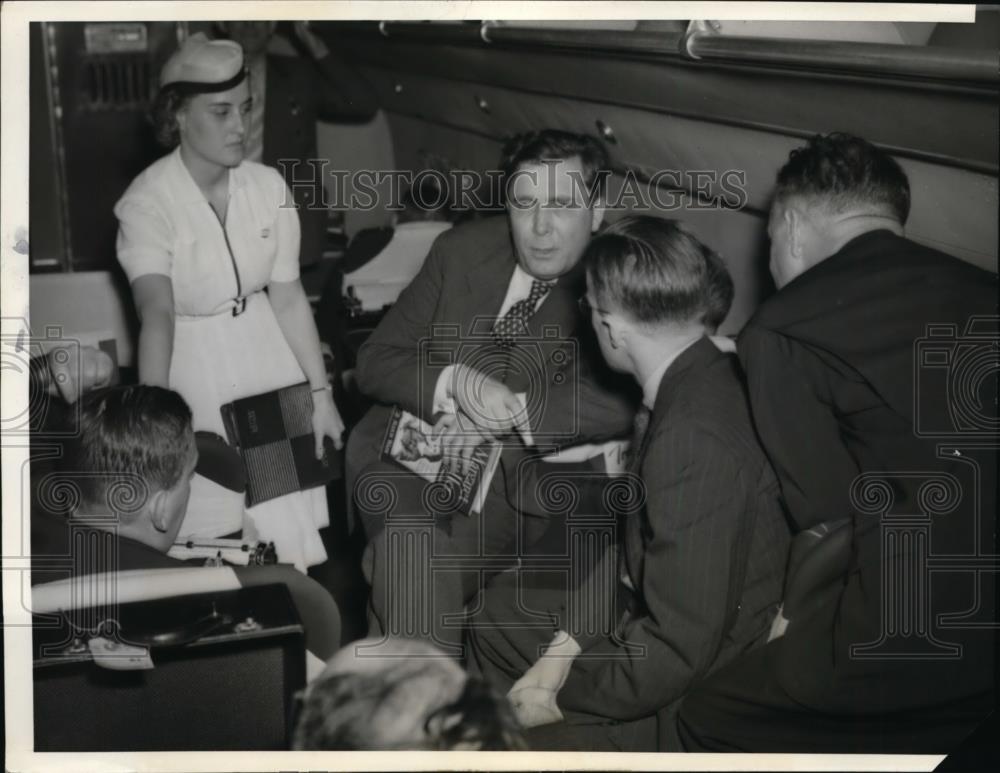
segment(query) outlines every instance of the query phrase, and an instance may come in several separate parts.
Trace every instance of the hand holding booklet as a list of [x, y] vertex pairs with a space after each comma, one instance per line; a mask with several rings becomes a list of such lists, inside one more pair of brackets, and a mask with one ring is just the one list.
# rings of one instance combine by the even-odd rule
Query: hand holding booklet
[[467, 515], [481, 512], [491, 482], [497, 466], [502, 448], [501, 444], [494, 440], [484, 440], [475, 448], [464, 473], [459, 458], [444, 454], [439, 438], [430, 424], [397, 406], [389, 423], [383, 444], [382, 457], [429, 481], [444, 484], [451, 492], [456, 509]]
[[324, 458], [316, 459], [312, 420], [312, 397], [309, 383], [303, 382], [285, 388], [236, 400], [221, 407], [222, 418], [230, 444], [237, 448], [243, 460], [247, 477], [246, 503], [250, 506], [294, 492], [324, 485], [340, 477], [342, 458], [328, 438], [324, 439]]

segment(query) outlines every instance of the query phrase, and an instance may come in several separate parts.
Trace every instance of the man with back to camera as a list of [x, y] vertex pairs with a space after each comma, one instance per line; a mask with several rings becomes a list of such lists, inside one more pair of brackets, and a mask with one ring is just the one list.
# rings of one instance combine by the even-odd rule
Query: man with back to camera
[[[994, 576], [953, 569], [925, 574], [924, 556], [974, 557], [976, 540], [988, 552], [996, 520], [996, 440], [954, 425], [955, 396], [930, 379], [949, 362], [918, 357], [931, 326], [953, 326], [943, 345], [956, 354], [973, 316], [993, 316], [992, 334], [969, 343], [996, 370], [997, 276], [904, 237], [911, 196], [907, 177], [895, 160], [863, 139], [840, 133], [816, 137], [793, 153], [779, 172], [769, 223], [772, 274], [779, 291], [762, 304], [739, 338], [738, 352], [746, 371], [755, 424], [777, 474], [796, 532], [849, 518], [850, 544], [826, 586], [815, 589], [799, 619], [792, 615], [785, 635], [721, 670], [691, 692], [680, 710], [680, 733], [688, 751], [912, 753], [944, 753], [955, 747], [994, 707]], [[976, 384], [986, 427], [996, 427], [996, 380]], [[928, 536], [894, 534], [893, 517]], [[926, 483], [956, 489], [936, 502]], [[919, 582], [897, 580], [902, 571]]]
[[[84, 573], [137, 569], [184, 567], [184, 563], [167, 555], [176, 537], [186, 510], [198, 456], [189, 407], [176, 392], [158, 387], [131, 386], [96, 390], [80, 398], [79, 432], [68, 445], [67, 455], [59, 467], [75, 476], [79, 499], [67, 519], [95, 530], [115, 533], [116, 543], [111, 553], [81, 555], [73, 547], [67, 522], [49, 512], [33, 516], [33, 553], [36, 557], [70, 555]], [[41, 564], [33, 582], [48, 581]]]
[[[197, 470], [206, 475], [226, 475], [233, 461], [221, 453], [236, 454], [210, 438], [196, 438], [190, 409], [178, 392], [158, 387], [138, 385], [93, 389], [109, 379], [111, 359], [94, 348], [81, 347], [74, 359], [50, 357], [51, 381], [58, 385], [61, 398], [70, 403], [78, 403], [78, 432], [65, 443], [65, 458], [57, 460], [57, 471], [43, 473], [33, 496], [31, 520], [32, 585], [107, 572], [154, 569], [198, 569], [168, 554], [176, 539], [187, 508], [192, 478]], [[283, 584], [288, 588], [304, 626], [310, 667], [332, 655], [340, 643], [340, 615], [327, 589], [288, 566], [249, 566], [232, 567], [240, 586]], [[69, 482], [78, 492], [69, 512], [61, 514], [56, 507], [64, 502], [59, 489]], [[199, 448], [205, 448], [207, 459], [199, 460]]]
[[[422, 513], [423, 480], [413, 476], [399, 476], [393, 466], [377, 460], [393, 404], [435, 424], [445, 452], [467, 459], [475, 445], [487, 437], [503, 438], [507, 444], [481, 515], [435, 514], [434, 555], [479, 555], [481, 543], [487, 556], [505, 555], [516, 561], [515, 541], [519, 528], [522, 548], [533, 543], [550, 526], [548, 518], [518, 514], [510, 502], [522, 439], [557, 446], [629, 434], [634, 395], [602, 365], [576, 305], [584, 282], [578, 262], [590, 237], [603, 221], [602, 199], [608, 161], [604, 148], [594, 138], [546, 129], [516, 137], [506, 146], [501, 166], [506, 179], [507, 218], [492, 217], [456, 228], [439, 236], [421, 270], [359, 352], [356, 375], [360, 391], [378, 402], [351, 433], [347, 457], [347, 478], [369, 539], [363, 566], [372, 591], [373, 626], [398, 632], [399, 616], [419, 613], [394, 602], [419, 581], [413, 577], [387, 588], [386, 514], [365, 499], [368, 483], [382, 479], [394, 487], [397, 514]], [[477, 590], [478, 572], [435, 574], [431, 625], [435, 639], [455, 654], [461, 641], [461, 626], [443, 622], [446, 612], [461, 616], [464, 604]], [[525, 410], [516, 394], [525, 394]]]
[[[716, 308], [725, 291], [715, 287], [716, 255], [674, 222], [652, 217], [628, 217], [595, 236], [585, 254], [588, 305], [603, 356], [613, 369], [630, 374], [642, 386], [643, 406], [637, 415], [629, 473], [639, 476], [638, 511], [623, 513], [616, 587], [598, 591], [591, 603], [613, 604], [614, 633], [581, 629], [571, 638], [560, 632], [541, 658], [536, 655], [552, 636], [533, 620], [508, 618], [503, 607], [510, 594], [493, 595], [511, 576], [503, 575], [487, 587], [483, 606], [491, 622], [470, 629], [472, 660], [489, 682], [508, 693], [523, 724], [533, 728], [528, 741], [537, 750], [679, 751], [674, 726], [677, 703], [691, 683], [765, 639], [779, 601], [789, 536], [780, 503], [776, 479], [756, 439], [735, 358], [719, 350], [706, 334], [704, 316]], [[519, 577], [526, 607], [557, 614], [556, 626], [574, 625], [566, 588], [552, 586], [552, 572]]]

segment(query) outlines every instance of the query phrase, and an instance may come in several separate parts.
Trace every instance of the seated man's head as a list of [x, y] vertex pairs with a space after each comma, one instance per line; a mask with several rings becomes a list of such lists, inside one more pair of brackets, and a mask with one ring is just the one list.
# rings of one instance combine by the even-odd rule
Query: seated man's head
[[64, 468], [79, 482], [79, 501], [75, 509], [75, 515], [100, 516], [118, 516], [114, 522], [119, 534], [166, 552], [175, 540], [186, 510], [190, 493], [190, 483], [198, 458], [190, 409], [178, 393], [163, 388], [140, 385], [97, 390], [83, 397], [80, 403], [80, 432], [69, 446]]
[[768, 226], [771, 249], [770, 270], [777, 286], [781, 288], [802, 273], [833, 254], [854, 237], [871, 230], [888, 229], [901, 234], [910, 209], [910, 191], [907, 177], [897, 162], [890, 156], [863, 139], [842, 133], [835, 133], [825, 136], [817, 135], [803, 147], [792, 151], [789, 160], [779, 171]]
[[726, 271], [721, 259], [675, 221], [648, 216], [631, 216], [619, 220], [593, 239], [587, 248], [584, 259], [587, 279], [587, 303], [602, 352], [610, 367], [640, 376], [647, 362], [662, 363], [664, 349], [695, 340], [706, 332], [706, 315], [724, 316], [729, 306], [714, 295], [726, 292], [720, 288], [724, 283], [712, 273]]
[[[482, 681], [468, 676], [455, 661], [424, 641], [367, 639], [349, 644], [332, 657], [323, 673], [307, 687], [293, 742], [294, 750], [505, 750], [525, 748], [510, 705]], [[378, 655], [377, 648], [391, 647], [392, 655]]]
[[603, 145], [595, 138], [554, 130], [544, 130], [514, 137], [504, 148], [501, 168], [504, 174], [506, 202], [512, 238], [518, 262], [526, 272], [539, 279], [552, 279], [567, 273], [577, 265], [591, 235], [601, 224], [604, 213], [603, 201], [610, 161]]

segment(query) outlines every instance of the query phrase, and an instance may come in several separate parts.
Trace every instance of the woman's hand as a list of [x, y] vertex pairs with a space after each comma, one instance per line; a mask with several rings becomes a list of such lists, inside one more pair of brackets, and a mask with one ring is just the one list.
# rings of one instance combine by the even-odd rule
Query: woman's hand
[[345, 428], [338, 410], [333, 400], [331, 391], [328, 387], [312, 393], [313, 403], [312, 425], [315, 441], [315, 453], [317, 459], [321, 459], [324, 453], [323, 440], [325, 436], [329, 436], [332, 440], [336, 449], [340, 451], [343, 447], [342, 436]]
[[312, 392], [313, 408], [312, 422], [315, 440], [316, 459], [322, 458], [324, 436], [329, 436], [338, 450], [343, 448], [342, 436], [345, 426], [333, 401], [331, 388], [327, 384], [327, 375], [321, 352], [321, 346], [311, 308], [300, 281], [296, 279], [288, 282], [271, 282], [268, 286], [268, 298], [283, 336], [296, 359], [307, 381], [313, 385], [323, 384]]

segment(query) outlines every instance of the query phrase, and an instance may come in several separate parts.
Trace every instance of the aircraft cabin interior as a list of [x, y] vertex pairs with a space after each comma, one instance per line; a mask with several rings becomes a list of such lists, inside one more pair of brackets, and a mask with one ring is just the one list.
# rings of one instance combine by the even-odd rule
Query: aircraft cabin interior
[[[501, 223], [516, 217], [495, 194], [495, 170], [512, 137], [546, 129], [584, 137], [608, 157], [599, 234], [634, 216], [673, 220], [725, 265], [733, 293], [713, 334], [735, 350], [761, 304], [783, 291], [772, 277], [769, 225], [779, 169], [814, 136], [840, 132], [861, 138], [897, 164], [910, 184], [904, 239], [997, 278], [1000, 9], [979, 5], [974, 23], [684, 21], [278, 21], [266, 29], [267, 90], [241, 106], [240, 150], [221, 167], [201, 150], [231, 113], [190, 113], [194, 101], [260, 82], [248, 58], [228, 69], [233, 48], [194, 49], [240, 38], [236, 22], [31, 22], [29, 32], [30, 109], [26, 305], [3, 315], [23, 318], [35, 362], [66, 346], [98, 352], [111, 369], [101, 385], [162, 384], [181, 392], [193, 412], [198, 466], [185, 469], [192, 502], [217, 513], [258, 509], [257, 533], [226, 527], [182, 530], [167, 554], [175, 564], [130, 565], [109, 541], [87, 542], [65, 518], [70, 555], [32, 557], [34, 750], [42, 752], [301, 749], [308, 685], [331, 670], [341, 646], [383, 655], [394, 669], [422, 662], [419, 647], [444, 645], [433, 626], [401, 624], [389, 633], [421, 644], [396, 649], [374, 623], [370, 561], [388, 561], [387, 575], [426, 559], [425, 580], [385, 604], [435, 604], [434, 584], [451, 571], [502, 572], [537, 566], [520, 554], [475, 565], [435, 555], [427, 534], [387, 557], [367, 549], [358, 457], [366, 414], [404, 386], [408, 364], [388, 339], [391, 330], [425, 323], [400, 309], [438, 281], [441, 309], [504, 291], [485, 267], [495, 243], [462, 242], [462, 233], [507, 233]], [[24, 511], [25, 528], [68, 503], [61, 485], [88, 486], [61, 466], [82, 429], [52, 429], [61, 416], [85, 416], [87, 397], [66, 405], [51, 364], [44, 416], [32, 418], [31, 512]], [[415, 416], [441, 397], [433, 380], [395, 415], [381, 456], [437, 466], [442, 453]], [[997, 572], [985, 525], [967, 566], [932, 552], [930, 563], [971, 593], [983, 594]], [[349, 73], [338, 110], [325, 108], [305, 70], [331, 52]], [[574, 496], [581, 496], [599, 458], [611, 468], [612, 442], [602, 435], [566, 463]], [[285, 548], [298, 538], [275, 510], [274, 492], [291, 475], [293, 495], [324, 517], [295, 514], [294, 528], [311, 534], [306, 548]], [[258, 275], [235, 257], [252, 239], [280, 251], [274, 273]], [[409, 225], [405, 213], [422, 179], [450, 197]], [[657, 742], [617, 740], [621, 750], [672, 749], [662, 713], [643, 704], [639, 716], [658, 716]], [[191, 250], [193, 264], [166, 278], [154, 242]], [[217, 304], [213, 283], [230, 282], [237, 280], [207, 328], [193, 322], [200, 304]], [[174, 110], [176, 153], [159, 142], [156, 109]], [[297, 206], [301, 264], [281, 259]], [[996, 377], [995, 310], [989, 340], [977, 368]], [[229, 247], [229, 257], [207, 269], [201, 239]], [[223, 398], [228, 366], [256, 381]], [[564, 329], [549, 341], [556, 364], [575, 346]], [[174, 350], [162, 355], [152, 331], [163, 314]], [[427, 748], [539, 748], [529, 740]], [[279, 374], [285, 361], [302, 367], [298, 393]], [[329, 698], [330, 713], [354, 701], [376, 700], [361, 692]], [[314, 447], [316, 421], [345, 434]], [[446, 273], [482, 264], [456, 292]], [[250, 320], [259, 327], [237, 346], [225, 336]], [[258, 428], [272, 421], [289, 434], [254, 441]], [[261, 165], [242, 162], [251, 141], [262, 141]], [[262, 216], [274, 197], [291, 190], [296, 200]], [[604, 317], [592, 291], [585, 323]], [[407, 227], [424, 235], [408, 247], [396, 240]], [[633, 406], [640, 404], [642, 380], [627, 380]], [[458, 678], [444, 663], [432, 689]], [[178, 160], [205, 173], [180, 181]], [[222, 407], [199, 427], [201, 403]], [[245, 402], [280, 388], [280, 402]], [[432, 345], [424, 371], [438, 379]], [[536, 627], [549, 625], [538, 610], [526, 613]], [[83, 588], [58, 572], [91, 577]], [[443, 243], [462, 253], [445, 263]], [[150, 447], [174, 448], [164, 433]], [[545, 423], [530, 427], [545, 446]], [[556, 297], [562, 279], [540, 288]], [[629, 418], [615, 437], [636, 432]], [[296, 273], [309, 306], [298, 303]], [[605, 567], [610, 588], [620, 567]], [[328, 389], [335, 407], [318, 408]], [[563, 247], [540, 249], [541, 262]], [[270, 348], [280, 331], [283, 354]], [[168, 224], [158, 206], [177, 214]]]

